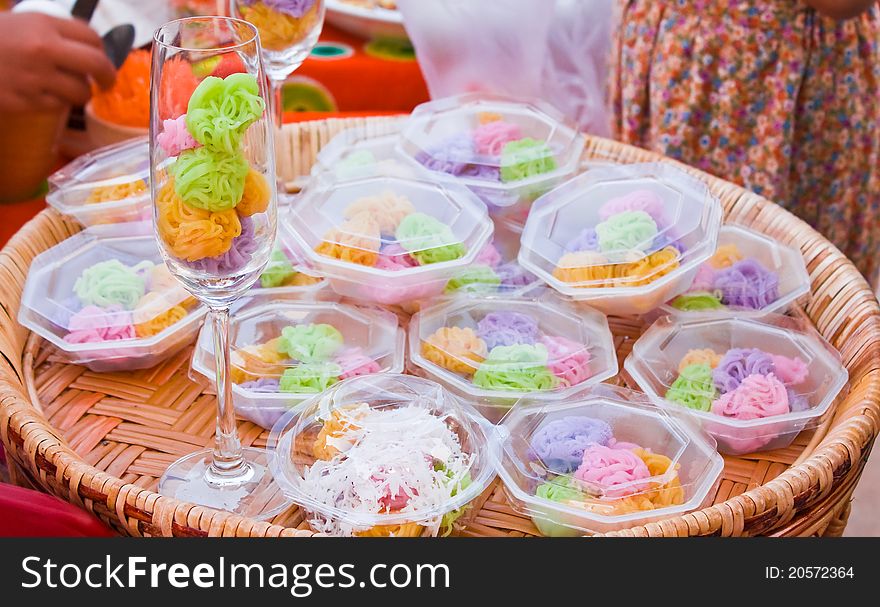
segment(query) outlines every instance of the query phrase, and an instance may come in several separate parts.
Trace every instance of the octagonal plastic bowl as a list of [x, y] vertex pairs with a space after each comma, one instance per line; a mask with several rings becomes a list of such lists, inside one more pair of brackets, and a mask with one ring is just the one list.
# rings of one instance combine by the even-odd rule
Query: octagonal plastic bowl
[[318, 154], [310, 172], [312, 179], [329, 179], [337, 181], [367, 177], [384, 176], [411, 178], [427, 173], [423, 168], [414, 166], [401, 155], [398, 149], [398, 144], [400, 137], [398, 133], [375, 135], [363, 126], [346, 130], [335, 136]]
[[[663, 399], [663, 406], [690, 416], [715, 438], [722, 453], [734, 455], [787, 447], [801, 431], [818, 426], [830, 413], [831, 406], [847, 384], [848, 376], [837, 352], [815, 332], [794, 319], [777, 315], [768, 315], [762, 318], [708, 318], [677, 321], [666, 317], [654, 323], [635, 344], [624, 364], [625, 370], [644, 392]], [[714, 366], [710, 382], [704, 371], [688, 371], [679, 379], [689, 360], [690, 364]], [[727, 360], [714, 358], [734, 349], [759, 350], [771, 356], [771, 362], [755, 353], [732, 351]], [[690, 351], [710, 349], [715, 353], [694, 353]], [[766, 378], [749, 379], [743, 389], [739, 388], [749, 376]], [[776, 381], [766, 379], [772, 373]]]
[[662, 313], [679, 317], [693, 317], [699, 315], [715, 315], [734, 312], [784, 313], [797, 303], [801, 302], [809, 295], [810, 283], [806, 265], [799, 250], [782, 244], [767, 236], [742, 226], [730, 224], [720, 227], [717, 252], [700, 266], [694, 283], [680, 296], [659, 308]]
[[485, 201], [493, 215], [498, 213], [512, 218], [522, 226], [533, 200], [576, 173], [585, 144], [585, 138], [554, 108], [543, 102], [474, 93], [431, 101], [418, 106], [404, 125], [400, 141], [400, 150], [414, 166], [425, 167], [439, 179], [453, 180], [470, 188]]
[[[272, 296], [259, 295], [235, 309], [230, 331], [231, 347], [231, 373], [233, 381], [233, 403], [239, 416], [270, 430], [282, 415], [340, 380], [360, 375], [402, 372], [404, 363], [405, 336], [394, 315], [374, 308], [362, 308], [335, 303], [280, 300]], [[193, 370], [209, 379], [215, 386], [215, 369], [212, 326], [204, 324], [191, 360]], [[277, 345], [286, 327], [296, 327], [288, 339], [289, 347], [302, 354], [305, 360], [292, 358], [289, 351], [283, 352]], [[329, 325], [338, 333], [321, 325]]]
[[72, 216], [85, 226], [147, 220], [151, 219], [151, 201], [149, 167], [149, 143], [145, 136], [98, 149], [79, 157], [49, 177], [49, 190], [46, 196], [47, 203], [63, 214]]
[[283, 226], [290, 236], [291, 248], [307, 265], [326, 278], [332, 289], [341, 295], [364, 301], [390, 305], [434, 296], [443, 292], [447, 282], [456, 272], [473, 263], [492, 235], [493, 227], [483, 203], [467, 189], [453, 184], [439, 184], [424, 180], [393, 177], [370, 177], [344, 181], [312, 183], [284, 215]]
[[659, 408], [644, 394], [604, 384], [559, 402], [547, 402], [524, 399], [515, 405], [496, 428], [501, 446], [501, 458], [496, 461], [496, 468], [513, 509], [530, 517], [540, 532], [547, 536], [570, 536], [609, 532], [696, 510], [711, 503], [718, 486], [723, 469], [723, 460], [715, 450], [713, 440], [694, 427]]
[[126, 371], [152, 367], [190, 343], [195, 336], [206, 312], [179, 284], [165, 267], [149, 223], [107, 225], [88, 228], [37, 256], [30, 267], [19, 312], [19, 322], [54, 345], [63, 359], [99, 372]]
[[493, 461], [497, 447], [490, 428], [474, 409], [432, 381], [405, 375], [373, 375], [353, 378], [340, 383], [281, 418], [272, 431], [268, 443], [272, 473], [285, 496], [302, 507], [311, 529], [337, 536], [411, 536], [448, 534], [470, 512], [469, 504], [482, 494], [494, 477]]
[[409, 328], [409, 360], [411, 370], [439, 382], [472, 403], [491, 421], [497, 422], [519, 398], [565, 399], [584, 388], [614, 376], [618, 369], [616, 354], [607, 319], [596, 310], [576, 310], [563, 302], [553, 293], [545, 290], [534, 297], [513, 298], [499, 297], [462, 297], [423, 310], [413, 316]]
[[702, 182], [667, 164], [648, 163], [595, 168], [565, 183], [539, 199], [534, 205], [522, 235], [519, 263], [559, 292], [576, 301], [582, 301], [611, 315], [645, 314], [685, 291], [692, 284], [700, 265], [715, 252], [722, 213], [720, 203]]

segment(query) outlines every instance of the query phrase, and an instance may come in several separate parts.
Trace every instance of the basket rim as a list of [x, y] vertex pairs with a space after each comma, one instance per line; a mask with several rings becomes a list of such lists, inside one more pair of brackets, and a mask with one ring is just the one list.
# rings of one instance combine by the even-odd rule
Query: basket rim
[[[806, 528], [803, 518], [806, 509], [836, 498], [844, 507], [880, 427], [880, 305], [864, 278], [834, 246], [787, 211], [761, 197], [678, 162], [632, 146], [587, 135], [587, 155], [598, 157], [613, 155], [618, 162], [652, 159], [671, 163], [708, 182], [722, 200], [727, 221], [738, 221], [791, 245], [797, 239], [810, 271], [812, 293], [823, 292], [808, 305], [806, 313], [827, 340], [843, 345], [858, 342], [857, 349], [848, 348], [851, 391], [837, 404], [826, 435], [814, 438], [799, 459], [773, 479], [708, 508], [608, 534], [638, 536], [703, 535], [750, 535], [790, 527], [796, 531]], [[115, 516], [114, 525], [134, 535], [186, 535], [313, 536], [313, 532], [264, 523], [165, 497], [106, 473], [82, 460], [43, 417], [33, 390], [33, 352], [26, 345], [39, 341], [15, 321], [28, 266], [36, 254], [82, 228], [73, 220], [48, 207], [22, 228], [0, 252], [0, 278], [13, 286], [0, 295], [0, 421], [0, 437], [14, 461], [22, 448], [29, 452], [28, 462], [41, 471], [40, 485], [91, 512], [98, 501]], [[315, 137], [313, 132], [341, 122], [337, 119], [287, 125], [287, 133], [294, 146]], [[51, 472], [66, 491], [51, 488], [42, 475]], [[811, 513], [828, 523], [827, 509], [817, 508]], [[371, 124], [398, 117], [354, 119]]]

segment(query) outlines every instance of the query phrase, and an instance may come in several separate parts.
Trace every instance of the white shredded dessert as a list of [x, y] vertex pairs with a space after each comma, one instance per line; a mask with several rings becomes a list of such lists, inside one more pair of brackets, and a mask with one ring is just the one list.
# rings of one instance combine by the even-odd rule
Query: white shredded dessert
[[[319, 460], [303, 470], [302, 491], [320, 504], [346, 512], [365, 514], [414, 514], [413, 520], [436, 532], [444, 515], [449, 511], [448, 503], [452, 497], [470, 482], [469, 471], [472, 456], [463, 452], [457, 434], [450, 429], [446, 420], [417, 405], [395, 408], [375, 409], [364, 403], [346, 410], [344, 418], [351, 425], [342, 437], [327, 437], [327, 445], [339, 450], [330, 460]], [[330, 517], [316, 516], [317, 520], [310, 522], [323, 533], [349, 535], [364, 529]], [[397, 504], [389, 511], [391, 500]]]

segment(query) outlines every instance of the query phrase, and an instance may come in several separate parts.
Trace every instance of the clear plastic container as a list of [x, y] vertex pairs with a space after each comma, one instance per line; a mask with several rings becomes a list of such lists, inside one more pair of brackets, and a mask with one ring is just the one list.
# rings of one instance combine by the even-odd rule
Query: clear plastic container
[[817, 426], [830, 415], [832, 405], [847, 384], [848, 372], [841, 364], [839, 354], [813, 330], [800, 322], [784, 316], [768, 315], [762, 318], [707, 318], [678, 321], [668, 318], [657, 321], [636, 342], [623, 367], [640, 388], [650, 394], [664, 399], [664, 406], [691, 416], [716, 440], [721, 453], [736, 455], [787, 447], [801, 431]]
[[[282, 415], [340, 380], [360, 375], [402, 372], [404, 364], [405, 333], [398, 325], [397, 318], [390, 313], [329, 302], [311, 302], [277, 299], [260, 295], [252, 298], [234, 311], [230, 334], [234, 406], [239, 416], [270, 430]], [[192, 369], [215, 384], [215, 365], [212, 327], [207, 323], [201, 331], [192, 359]]]
[[140, 137], [99, 149], [79, 157], [48, 178], [49, 188], [46, 198], [47, 202], [61, 213], [72, 216], [85, 226], [147, 220], [151, 219], [151, 210], [149, 141], [146, 137]]
[[334, 137], [319, 153], [312, 167], [311, 174], [312, 179], [330, 179], [336, 181], [378, 176], [385, 176], [411, 178], [427, 173], [423, 168], [413, 166], [398, 152], [399, 133], [375, 135], [368, 128], [360, 127], [346, 130]]
[[515, 256], [506, 256], [504, 244], [495, 239], [481, 250], [474, 263], [456, 272], [447, 282], [442, 293], [436, 297], [402, 302], [399, 307], [405, 313], [411, 315], [426, 307], [438, 304], [451, 298], [462, 296], [496, 296], [508, 298], [526, 297], [534, 292], [545, 290], [543, 282], [519, 265]]
[[529, 517], [544, 536], [570, 536], [610, 532], [686, 513], [711, 504], [719, 484], [724, 465], [710, 438], [691, 425], [666, 413], [644, 394], [609, 385], [602, 384], [565, 400], [549, 402], [524, 399], [511, 409], [496, 429], [501, 445], [501, 459], [496, 462], [496, 468], [513, 509]]
[[412, 318], [409, 328], [409, 355], [411, 370], [442, 384], [473, 403], [490, 421], [497, 422], [520, 397], [564, 399], [588, 386], [604, 381], [617, 373], [618, 363], [611, 333], [605, 316], [593, 309], [576, 310], [562, 301], [553, 293], [545, 290], [530, 298], [463, 297], [421, 311]]
[[364, 301], [389, 305], [436, 296], [442, 293], [448, 280], [463, 268], [472, 264], [491, 237], [493, 228], [484, 204], [465, 188], [452, 184], [438, 184], [423, 180], [392, 177], [370, 177], [336, 182], [312, 183], [283, 216], [283, 227], [290, 236], [291, 249], [319, 274], [325, 277], [333, 290], [341, 295]]
[[31, 265], [22, 295], [19, 322], [54, 345], [62, 357], [72, 363], [86, 366], [97, 372], [124, 371], [152, 367], [192, 342], [207, 311], [182, 288], [163, 263], [149, 223], [129, 223], [90, 227], [37, 256]]
[[455, 181], [470, 188], [485, 201], [493, 215], [503, 215], [522, 225], [534, 200], [568, 178], [576, 174], [585, 145], [585, 138], [554, 108], [543, 102], [515, 100], [505, 97], [474, 93], [431, 101], [416, 107], [403, 129], [399, 149], [414, 165], [427, 168], [438, 178]]
[[667, 164], [653, 163], [595, 168], [554, 189], [535, 203], [522, 235], [519, 263], [564, 295], [615, 315], [644, 314], [682, 293], [691, 285], [701, 264], [715, 252], [722, 214], [720, 203], [702, 182]]
[[325, 299], [327, 294], [327, 281], [305, 265], [303, 261], [295, 251], [295, 247], [290, 244], [290, 236], [283, 231], [279, 231], [273, 251], [266, 267], [252, 289], [260, 295], [267, 295], [305, 299]]
[[273, 429], [268, 442], [273, 475], [284, 495], [304, 509], [306, 521], [313, 530], [335, 536], [404, 537], [448, 534], [475, 513], [470, 505], [494, 479], [493, 459], [497, 458], [497, 445], [490, 427], [475, 410], [434, 382], [406, 375], [371, 375], [345, 380], [281, 418]]
[[783, 313], [807, 297], [810, 290], [810, 279], [801, 252], [762, 234], [738, 225], [723, 225], [720, 231], [716, 253], [700, 266], [695, 280], [687, 291], [660, 308], [661, 313], [683, 317], [693, 317], [697, 315], [715, 315], [732, 312]]

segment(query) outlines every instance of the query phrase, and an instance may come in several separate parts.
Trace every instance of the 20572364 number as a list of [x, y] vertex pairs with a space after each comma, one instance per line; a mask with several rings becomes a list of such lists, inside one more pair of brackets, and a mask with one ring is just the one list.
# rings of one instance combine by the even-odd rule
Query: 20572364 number
[[850, 579], [854, 578], [854, 571], [852, 566], [789, 566], [786, 571], [788, 579]]

